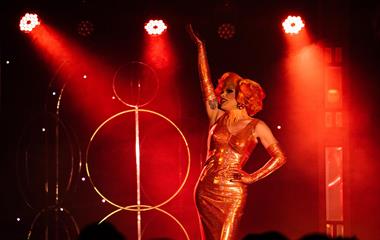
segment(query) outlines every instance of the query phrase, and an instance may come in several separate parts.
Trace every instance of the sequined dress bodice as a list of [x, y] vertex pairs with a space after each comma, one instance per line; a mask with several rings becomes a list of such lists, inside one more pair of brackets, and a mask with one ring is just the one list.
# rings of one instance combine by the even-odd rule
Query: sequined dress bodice
[[219, 119], [215, 125], [211, 127], [209, 134], [208, 154], [207, 159], [204, 165], [202, 176], [204, 177], [208, 176], [212, 178], [215, 183], [220, 180], [228, 176], [228, 173], [235, 169], [241, 169], [244, 165], [257, 144], [257, 141], [254, 133], [254, 129], [258, 121], [257, 119], [253, 119], [244, 127], [235, 134], [231, 134], [227, 126], [227, 115], [225, 114]]

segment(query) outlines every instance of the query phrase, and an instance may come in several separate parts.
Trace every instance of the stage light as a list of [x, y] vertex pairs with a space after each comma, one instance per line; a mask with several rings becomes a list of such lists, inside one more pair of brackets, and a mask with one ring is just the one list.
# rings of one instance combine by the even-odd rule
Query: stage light
[[88, 20], [82, 20], [78, 25], [77, 30], [78, 34], [84, 37], [88, 37], [89, 36], [93, 33], [94, 29], [94, 24]]
[[44, 128], [41, 129], [43, 133], [44, 132], [47, 130]]
[[87, 75], [85, 74], [81, 77], [83, 77], [83, 79], [87, 79]]
[[301, 17], [299, 16], [288, 16], [287, 19], [284, 20], [282, 24], [284, 31], [289, 34], [298, 34], [302, 29], [305, 26]]
[[222, 23], [218, 28], [218, 34], [220, 38], [225, 39], [230, 39], [234, 37], [236, 30], [235, 26], [233, 24], [229, 23]]
[[18, 222], [22, 221], [21, 220], [21, 218], [17, 217], [16, 220]]
[[27, 32], [31, 32], [36, 26], [40, 25], [40, 20], [39, 22], [38, 16], [39, 15], [35, 14], [26, 13], [21, 19], [19, 25], [21, 31]]
[[56, 92], [52, 92], [52, 95], [55, 96], [56, 94]]
[[10, 64], [10, 61], [8, 60], [7, 59], [6, 64]]
[[83, 177], [80, 179], [84, 182], [85, 181], [85, 177]]
[[167, 28], [166, 24], [162, 21], [164, 20], [151, 20], [146, 24], [145, 25], [145, 29], [149, 35], [159, 35], [163, 33]]
[[281, 125], [278, 125], [277, 128], [279, 130], [282, 128]]

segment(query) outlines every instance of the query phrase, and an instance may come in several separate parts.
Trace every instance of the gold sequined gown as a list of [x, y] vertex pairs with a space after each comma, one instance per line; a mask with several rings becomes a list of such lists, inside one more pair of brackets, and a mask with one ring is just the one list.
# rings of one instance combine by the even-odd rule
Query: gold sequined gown
[[209, 134], [209, 152], [195, 190], [195, 199], [201, 223], [202, 231], [202, 239], [213, 240], [232, 240], [237, 238], [237, 227], [245, 205], [247, 193], [247, 185], [237, 182], [231, 182], [231, 174], [235, 170], [243, 167], [257, 143], [253, 133], [258, 120], [254, 119], [241, 130], [234, 135], [230, 133], [227, 127], [227, 114], [224, 114], [211, 128]]

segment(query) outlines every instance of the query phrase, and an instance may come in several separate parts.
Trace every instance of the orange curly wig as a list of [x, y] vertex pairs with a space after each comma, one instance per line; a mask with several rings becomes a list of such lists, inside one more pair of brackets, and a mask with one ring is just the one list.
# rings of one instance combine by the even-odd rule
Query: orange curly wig
[[232, 83], [235, 87], [235, 93], [236, 93], [235, 97], [237, 102], [239, 106], [242, 106], [246, 108], [247, 112], [251, 117], [264, 108], [263, 107], [263, 99], [265, 98], [265, 94], [263, 90], [260, 85], [256, 82], [252, 80], [248, 79], [244, 79], [236, 73], [230, 72], [225, 72], [218, 81], [218, 84], [215, 90], [215, 94], [219, 97], [227, 84]]

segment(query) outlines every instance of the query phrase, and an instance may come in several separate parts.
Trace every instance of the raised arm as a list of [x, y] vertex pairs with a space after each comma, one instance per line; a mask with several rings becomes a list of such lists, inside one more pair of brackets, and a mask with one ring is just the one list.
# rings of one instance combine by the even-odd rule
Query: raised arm
[[212, 84], [211, 76], [208, 63], [206, 50], [204, 42], [201, 40], [193, 30], [191, 25], [188, 25], [188, 31], [190, 36], [196, 45], [198, 52], [198, 69], [200, 80], [203, 99], [209, 119], [211, 125], [213, 125], [217, 119], [217, 118], [224, 112], [218, 109], [218, 101], [216, 96], [214, 92], [214, 88]]

